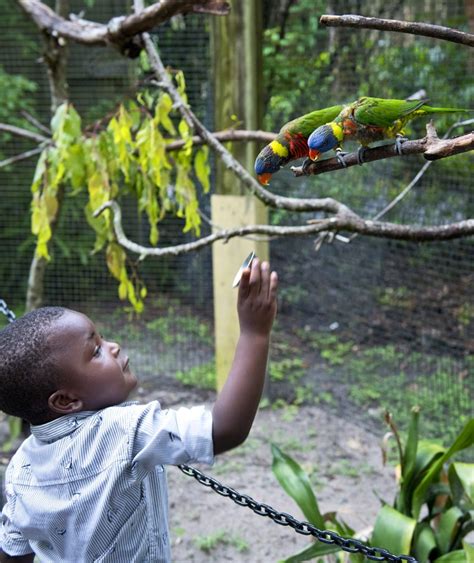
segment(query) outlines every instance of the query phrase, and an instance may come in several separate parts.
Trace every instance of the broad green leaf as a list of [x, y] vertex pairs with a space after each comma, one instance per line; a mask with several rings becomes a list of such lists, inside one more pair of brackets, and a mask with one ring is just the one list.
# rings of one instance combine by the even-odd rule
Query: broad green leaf
[[416, 520], [405, 515], [388, 505], [384, 505], [378, 512], [371, 540], [371, 545], [383, 547], [396, 555], [408, 555], [410, 552], [415, 528], [417, 523]]
[[474, 464], [470, 463], [455, 462], [450, 465], [448, 475], [454, 505], [458, 505], [467, 510], [474, 510]]
[[474, 563], [474, 544], [470, 543], [466, 540], [463, 540], [462, 544], [463, 546], [464, 551], [466, 555], [467, 563]]
[[415, 530], [415, 535], [413, 543], [413, 550], [417, 560], [421, 562], [425, 561], [429, 561], [429, 556], [431, 553], [437, 546], [435, 535], [433, 530], [428, 523], [419, 523]]
[[282, 563], [296, 563], [304, 561], [309, 561], [315, 559], [316, 557], [320, 557], [331, 554], [341, 551], [341, 548], [337, 546], [324, 544], [316, 541], [301, 551], [283, 560], [282, 559]]
[[320, 512], [317, 501], [312, 489], [310, 481], [307, 475], [296, 461], [282, 451], [273, 443], [271, 447], [273, 457], [272, 466], [272, 470], [280, 484], [286, 492], [298, 505], [309, 522], [322, 530], [325, 525], [324, 520]]
[[442, 455], [431, 465], [426, 474], [414, 491], [412, 505], [412, 513], [415, 518], [418, 518], [422, 506], [425, 501], [427, 492], [430, 485], [437, 479], [445, 461], [451, 457], [456, 453], [471, 446], [474, 442], [474, 419], [471, 419], [465, 426], [449, 449]]
[[446, 554], [434, 560], [434, 563], [469, 563], [468, 561], [466, 552], [463, 550], [457, 550]]
[[464, 514], [457, 506], [454, 506], [441, 514], [439, 522], [436, 531], [437, 542], [440, 549], [441, 553], [448, 553], [453, 546], [453, 542], [461, 525]]
[[406, 446], [404, 452], [402, 464], [402, 476], [405, 481], [409, 481], [414, 471], [416, 460], [416, 456], [418, 445], [418, 429], [419, 407], [413, 407], [411, 413], [411, 418], [408, 433]]

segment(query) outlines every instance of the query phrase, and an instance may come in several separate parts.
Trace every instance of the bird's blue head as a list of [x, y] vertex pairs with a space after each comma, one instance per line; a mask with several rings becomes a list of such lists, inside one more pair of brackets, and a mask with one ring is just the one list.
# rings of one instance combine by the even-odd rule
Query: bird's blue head
[[339, 144], [339, 141], [331, 124], [326, 124], [319, 127], [312, 132], [308, 139], [309, 157], [313, 160], [317, 160], [320, 154], [336, 148]]
[[264, 147], [257, 157], [255, 163], [254, 169], [259, 181], [263, 185], [268, 185], [272, 174], [278, 171], [282, 166], [288, 162], [289, 158], [289, 151], [288, 147], [281, 143], [278, 138], [273, 141]]

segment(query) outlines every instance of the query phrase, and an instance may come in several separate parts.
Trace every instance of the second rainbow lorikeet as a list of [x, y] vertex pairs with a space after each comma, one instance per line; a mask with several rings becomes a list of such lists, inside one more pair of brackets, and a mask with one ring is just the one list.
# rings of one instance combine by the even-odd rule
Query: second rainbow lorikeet
[[336, 118], [340, 113], [343, 108], [342, 104], [317, 110], [299, 117], [285, 124], [280, 130], [276, 138], [272, 142], [265, 146], [256, 158], [255, 169], [259, 182], [263, 185], [268, 185], [271, 176], [282, 167], [291, 161], [299, 158], [308, 156], [308, 151], [307, 140], [312, 131], [324, 124]]
[[310, 135], [308, 139], [308, 153], [311, 160], [317, 160], [322, 153], [335, 149], [338, 153], [338, 157], [344, 165], [340, 146], [347, 140], [352, 139], [357, 141], [363, 146], [359, 150], [359, 162], [362, 163], [362, 155], [365, 147], [374, 142], [386, 139], [396, 138], [397, 150], [401, 155], [401, 144], [400, 139], [404, 126], [411, 120], [418, 117], [438, 113], [472, 112], [468, 109], [431, 107], [425, 104], [427, 100], [409, 100], [387, 99], [368, 97], [362, 97], [356, 101], [343, 107], [338, 116], [331, 121], [316, 128]]

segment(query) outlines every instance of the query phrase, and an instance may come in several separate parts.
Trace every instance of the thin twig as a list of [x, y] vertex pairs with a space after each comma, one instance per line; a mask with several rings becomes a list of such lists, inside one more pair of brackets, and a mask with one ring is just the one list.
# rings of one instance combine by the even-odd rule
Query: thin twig
[[366, 17], [350, 14], [343, 15], [322, 15], [320, 19], [320, 23], [327, 26], [338, 27], [364, 28], [426, 36], [474, 47], [474, 35], [457, 30], [442, 26], [424, 23]]
[[17, 162], [30, 158], [42, 152], [44, 148], [40, 147], [36, 147], [36, 148], [17, 155], [4, 160], [0, 162], [0, 169]]
[[47, 127], [44, 125], [32, 115], [28, 112], [26, 110], [22, 110], [21, 115], [26, 119], [33, 125], [38, 129], [51, 136], [52, 134], [51, 130]]
[[26, 129], [7, 124], [0, 123], [0, 130], [11, 134], [36, 141], [38, 143], [50, 143], [51, 139], [37, 133], [35, 133]]

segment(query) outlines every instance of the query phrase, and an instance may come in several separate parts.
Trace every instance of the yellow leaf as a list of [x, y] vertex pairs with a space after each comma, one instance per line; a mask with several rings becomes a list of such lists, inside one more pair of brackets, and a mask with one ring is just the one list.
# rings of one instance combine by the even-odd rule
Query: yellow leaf
[[197, 150], [194, 162], [194, 166], [197, 177], [203, 188], [206, 193], [210, 190], [210, 183], [209, 179], [210, 173], [210, 168], [208, 160], [208, 155], [209, 151], [207, 145]]

